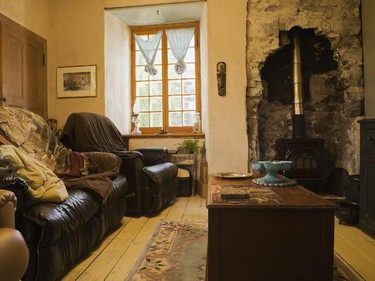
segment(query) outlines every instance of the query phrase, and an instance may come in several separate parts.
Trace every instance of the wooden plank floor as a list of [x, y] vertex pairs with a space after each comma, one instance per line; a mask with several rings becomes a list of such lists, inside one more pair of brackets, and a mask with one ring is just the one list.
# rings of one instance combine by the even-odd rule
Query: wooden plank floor
[[375, 281], [375, 240], [367, 235], [356, 227], [343, 225], [340, 224], [336, 218], [335, 225], [335, 252], [336, 260], [339, 265], [350, 278], [352, 280], [358, 280]]
[[[208, 212], [206, 208], [206, 200], [196, 196], [192, 197], [178, 197], [176, 203], [162, 211], [157, 217], [140, 217], [136, 218], [124, 217], [121, 226], [108, 236], [95, 251], [69, 272], [62, 280], [67, 281], [79, 280], [80, 281], [100, 281], [104, 280], [109, 281], [123, 281], [132, 268], [147, 243], [151, 237], [158, 223], [162, 220], [187, 221], [195, 221], [208, 222]], [[348, 226], [340, 225], [336, 220], [335, 231], [335, 251], [336, 259], [341, 266], [345, 266], [345, 271], [352, 280], [360, 280], [375, 281], [375, 241], [356, 228]]]
[[128, 274], [137, 260], [142, 251], [154, 232], [155, 228], [161, 220], [186, 221], [193, 221], [208, 222], [208, 212], [206, 206], [206, 200], [202, 199], [198, 196], [190, 197], [178, 197], [176, 203], [162, 211], [157, 217], [137, 217], [139, 218], [124, 217], [121, 226], [107, 237], [101, 244], [99, 248], [94, 251], [84, 260], [69, 272], [62, 280], [67, 281], [79, 280], [80, 281], [100, 281], [102, 280], [123, 281]]

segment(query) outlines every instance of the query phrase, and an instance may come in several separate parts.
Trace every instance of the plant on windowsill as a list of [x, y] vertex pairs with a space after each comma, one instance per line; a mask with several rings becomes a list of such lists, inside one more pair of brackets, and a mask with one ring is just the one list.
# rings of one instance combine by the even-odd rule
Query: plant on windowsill
[[186, 139], [184, 139], [181, 143], [177, 144], [179, 145], [177, 149], [178, 153], [181, 154], [190, 154], [199, 153], [200, 151], [199, 141], [198, 139], [188, 138]]

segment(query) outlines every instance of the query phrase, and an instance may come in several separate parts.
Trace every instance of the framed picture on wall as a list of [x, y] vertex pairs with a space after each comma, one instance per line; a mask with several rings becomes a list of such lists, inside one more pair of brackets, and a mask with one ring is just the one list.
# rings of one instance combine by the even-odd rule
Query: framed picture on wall
[[65, 98], [88, 97], [96, 97], [96, 65], [90, 65], [88, 66], [82, 66], [60, 67], [57, 68], [57, 98]]

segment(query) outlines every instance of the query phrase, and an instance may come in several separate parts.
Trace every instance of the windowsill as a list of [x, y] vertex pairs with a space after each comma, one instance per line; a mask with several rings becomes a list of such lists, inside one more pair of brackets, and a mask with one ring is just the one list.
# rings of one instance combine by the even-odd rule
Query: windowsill
[[184, 138], [188, 137], [197, 138], [204, 138], [206, 134], [202, 133], [197, 134], [181, 133], [168, 133], [164, 134], [154, 133], [152, 134], [123, 134], [122, 137], [131, 139], [132, 138]]

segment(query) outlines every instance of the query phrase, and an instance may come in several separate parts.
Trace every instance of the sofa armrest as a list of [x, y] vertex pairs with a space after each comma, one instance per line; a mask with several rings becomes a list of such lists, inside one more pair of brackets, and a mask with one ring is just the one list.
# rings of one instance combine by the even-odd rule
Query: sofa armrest
[[146, 174], [154, 184], [161, 185], [163, 184], [163, 181], [173, 179], [177, 177], [178, 169], [178, 168], [175, 164], [171, 163], [165, 163], [161, 164], [152, 166], [148, 166], [143, 169]]
[[156, 165], [144, 167], [143, 171], [147, 175], [148, 179], [148, 184], [149, 188], [147, 193], [150, 201], [146, 210], [149, 213], [154, 213], [160, 210], [167, 204], [175, 200], [178, 190], [178, 185], [176, 177], [178, 172], [178, 168], [175, 164], [168, 162]]
[[122, 164], [120, 168], [120, 174], [125, 175], [127, 180], [128, 186], [128, 191], [127, 195], [135, 194], [135, 197], [130, 197], [127, 202], [127, 207], [128, 211], [133, 212], [140, 212], [143, 210], [142, 195], [142, 181], [143, 183], [142, 175], [142, 171], [144, 166], [143, 161], [143, 157], [141, 153], [136, 151], [123, 151], [116, 154], [122, 159]]
[[17, 199], [14, 193], [8, 190], [4, 190], [0, 189], [0, 228], [15, 228], [15, 212], [17, 204]]
[[29, 260], [29, 252], [26, 244], [20, 232], [15, 229], [9, 228], [0, 228], [0, 246], [1, 250], [0, 255], [0, 275], [3, 280], [21, 280], [27, 268]]
[[151, 166], [159, 164], [164, 163], [167, 161], [168, 153], [168, 149], [164, 147], [149, 147], [145, 148], [141, 148], [134, 150], [139, 152], [143, 155], [144, 161], [144, 166]]
[[[170, 178], [170, 174], [174, 175], [174, 164], [166, 162], [168, 151], [166, 148], [154, 148], [144, 148], [131, 151], [123, 151], [115, 153], [122, 158], [123, 163], [119, 172], [127, 177], [129, 194], [135, 194], [135, 197], [130, 197], [127, 202], [127, 209], [129, 213], [141, 213], [147, 210], [153, 210], [152, 194], [156, 193], [153, 187], [163, 185], [165, 180]], [[167, 168], [166, 170], [166, 166], [172, 166], [172, 168]], [[172, 172], [166, 171], [172, 169]]]
[[25, 205], [27, 204], [27, 192], [28, 186], [26, 182], [21, 178], [12, 173], [6, 175], [2, 174], [0, 177], [0, 191], [5, 192], [10, 192], [15, 196], [16, 200], [17, 207], [15, 213], [15, 218], [16, 228], [21, 219], [21, 216], [25, 209]]
[[23, 237], [19, 231], [15, 229], [15, 214], [17, 203], [17, 197], [12, 191], [0, 189], [0, 246], [1, 250], [0, 255], [0, 275], [8, 280], [20, 280], [26, 271], [29, 259], [29, 253], [28, 248]]

